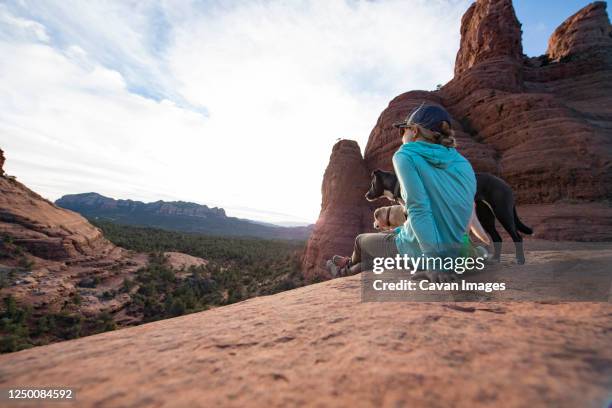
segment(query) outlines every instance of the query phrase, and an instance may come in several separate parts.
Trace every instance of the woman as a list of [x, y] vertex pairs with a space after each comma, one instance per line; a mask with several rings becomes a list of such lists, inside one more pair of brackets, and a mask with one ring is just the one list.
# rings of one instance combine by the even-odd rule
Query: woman
[[[402, 122], [394, 124], [399, 131], [403, 144], [393, 156], [393, 166], [401, 186], [401, 194], [405, 203], [407, 222], [393, 232], [360, 234], [356, 239], [353, 255], [349, 257], [334, 256], [326, 265], [334, 277], [358, 273], [371, 267], [371, 260], [376, 257], [392, 257], [399, 255], [434, 257], [458, 256], [464, 243], [464, 238], [473, 209], [473, 202], [476, 189], [476, 180], [471, 164], [455, 149], [456, 143], [449, 113], [439, 106], [422, 104]], [[414, 278], [425, 278], [431, 281], [448, 281], [453, 275], [439, 271], [425, 271], [416, 274]]]

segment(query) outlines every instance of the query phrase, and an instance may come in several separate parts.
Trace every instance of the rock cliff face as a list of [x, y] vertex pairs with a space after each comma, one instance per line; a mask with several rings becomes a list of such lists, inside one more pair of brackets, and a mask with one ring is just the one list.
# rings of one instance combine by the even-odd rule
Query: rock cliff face
[[370, 204], [364, 199], [365, 191], [362, 186], [369, 184], [369, 173], [363, 160], [358, 144], [350, 140], [341, 140], [334, 145], [328, 166], [325, 172], [322, 187], [322, 199], [321, 212], [308, 243], [303, 262], [303, 269], [305, 277], [310, 281], [326, 274], [322, 264], [334, 254], [348, 254], [352, 251], [353, 239], [358, 233], [370, 230], [372, 225]]
[[0, 176], [4, 175], [4, 172], [3, 167], [5, 160], [4, 153], [0, 148]]
[[[612, 47], [604, 47], [599, 40], [588, 46], [583, 41], [579, 53], [566, 60], [551, 63], [552, 56], [533, 58], [517, 57], [516, 50], [507, 49], [507, 54], [481, 60], [469, 69], [461, 72], [441, 89], [440, 95], [446, 108], [469, 129], [471, 135], [494, 149], [500, 176], [513, 186], [519, 203], [550, 203], [562, 200], [604, 200], [612, 197], [612, 141], [611, 137], [612, 123]], [[514, 18], [504, 13], [493, 19], [503, 25], [503, 31], [496, 36], [505, 42], [508, 27], [514, 25], [513, 32], [519, 30], [519, 23]], [[590, 5], [577, 13], [571, 20], [579, 21], [594, 10], [602, 10], [608, 31], [610, 25], [605, 12], [605, 5]], [[463, 44], [458, 53], [458, 60], [463, 60], [474, 51]], [[462, 33], [470, 22], [464, 19]]]
[[[365, 162], [369, 171], [379, 168], [384, 170], [393, 171], [392, 156], [402, 143], [396, 128], [393, 128], [392, 124], [405, 118], [408, 113], [423, 102], [444, 106], [443, 102], [438, 93], [422, 91], [411, 91], [394, 98], [380, 116], [370, 135], [365, 151]], [[489, 145], [481, 143], [464, 130], [460, 122], [454, 120], [453, 125], [461, 152], [470, 159], [475, 168], [492, 173], [498, 173], [498, 165], [494, 148]], [[368, 189], [367, 183], [364, 192]]]
[[[475, 170], [493, 173], [504, 179], [513, 187], [518, 204], [529, 204], [532, 212], [520, 214], [529, 225], [531, 215], [537, 218], [536, 238], [590, 240], [612, 240], [612, 234], [606, 226], [612, 223], [612, 209], [609, 204], [612, 194], [612, 45], [611, 28], [604, 1], [590, 4], [565, 21], [552, 35], [546, 55], [530, 58], [523, 55], [521, 41], [521, 26], [516, 17], [510, 0], [477, 0], [462, 17], [460, 49], [457, 53], [454, 78], [437, 91], [411, 91], [397, 96], [381, 114], [371, 133], [365, 149], [364, 160], [367, 173], [377, 168], [392, 170], [391, 156], [401, 143], [392, 123], [404, 118], [413, 108], [424, 102], [441, 105], [451, 113], [458, 138], [459, 149], [471, 162]], [[564, 223], [574, 225], [571, 236], [564, 234], [552, 223], [542, 222], [543, 211], [553, 203], [562, 204], [564, 209]], [[320, 253], [331, 253], [322, 243], [326, 242], [339, 248], [349, 248], [354, 237], [319, 236], [309, 244], [308, 250]], [[600, 203], [596, 211], [600, 220], [604, 206], [603, 223], [592, 223], [589, 217], [593, 203]], [[359, 184], [361, 191], [366, 192], [369, 184], [345, 174], [346, 179]], [[321, 218], [317, 224], [320, 231], [331, 230], [325, 226], [325, 219]], [[343, 208], [351, 207], [351, 201], [343, 200]], [[542, 212], [533, 205], [542, 205]], [[386, 205], [386, 199], [376, 205]], [[336, 211], [328, 207], [325, 212]], [[307, 251], [306, 258], [313, 259]]]
[[[0, 176], [0, 270], [3, 280], [8, 273], [16, 276], [0, 287], [0, 299], [10, 294], [20, 303], [29, 305], [37, 312], [57, 312], [63, 308], [67, 300], [79, 293], [82, 299], [78, 307], [85, 316], [93, 316], [102, 311], [113, 312], [119, 311], [129, 299], [128, 295], [104, 299], [100, 294], [105, 291], [112, 291], [120, 286], [124, 277], [129, 276], [146, 263], [146, 256], [135, 254], [117, 247], [104, 238], [102, 232], [77, 213], [58, 207], [29, 189], [12, 177]], [[100, 282], [98, 289], [78, 289], [78, 282], [90, 279]]]
[[91, 225], [79, 214], [58, 207], [27, 188], [27, 187], [13, 179], [2, 177], [0, 181], [0, 231], [11, 236], [14, 243], [26, 249], [33, 255], [44, 259], [60, 261], [92, 255], [109, 254], [115, 247], [104, 238], [100, 230]]
[[598, 1], [589, 5], [570, 17], [562, 24], [558, 27], [549, 39], [548, 48], [546, 53], [551, 60], [558, 61], [562, 58], [577, 54], [590, 49], [598, 47], [608, 47], [612, 46], [612, 32], [606, 11], [606, 3], [602, 1]]
[[471, 5], [462, 18], [460, 51], [457, 55], [455, 65], [455, 75], [459, 75], [481, 62], [493, 59], [507, 59], [511, 61], [520, 61], [523, 55], [521, 37], [521, 28], [514, 12], [511, 0], [487, 0], [485, 1], [477, 1]]

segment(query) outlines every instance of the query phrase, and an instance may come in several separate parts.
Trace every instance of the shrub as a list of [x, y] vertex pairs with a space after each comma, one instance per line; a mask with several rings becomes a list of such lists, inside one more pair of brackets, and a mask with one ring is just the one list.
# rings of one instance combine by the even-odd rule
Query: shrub
[[101, 278], [98, 276], [95, 276], [91, 277], [86, 277], [81, 279], [77, 284], [77, 286], [84, 288], [94, 288], [101, 282]]
[[101, 313], [92, 319], [93, 326], [92, 333], [98, 333], [115, 330], [117, 326], [111, 314], [105, 311]]
[[27, 320], [30, 315], [30, 310], [26, 307], [22, 307], [18, 306], [14, 298], [9, 295], [3, 299], [3, 310], [0, 314], [0, 332], [2, 335], [0, 341], [0, 352], [8, 352], [17, 351], [31, 346], [30, 335]]
[[30, 271], [34, 265], [34, 263], [26, 256], [22, 254], [21, 255], [18, 261], [18, 266], [23, 269], [27, 271]]

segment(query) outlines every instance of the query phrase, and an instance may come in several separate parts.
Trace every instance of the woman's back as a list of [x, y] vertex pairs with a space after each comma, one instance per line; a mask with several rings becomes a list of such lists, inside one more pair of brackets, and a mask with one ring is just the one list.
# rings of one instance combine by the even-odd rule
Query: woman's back
[[418, 141], [403, 144], [393, 157], [394, 168], [402, 187], [402, 197], [406, 204], [408, 219], [395, 238], [399, 253], [417, 256], [422, 252], [427, 256], [433, 256], [453, 253], [461, 246], [473, 209], [473, 202], [476, 189], [476, 179], [471, 165], [456, 149], [422, 141]]

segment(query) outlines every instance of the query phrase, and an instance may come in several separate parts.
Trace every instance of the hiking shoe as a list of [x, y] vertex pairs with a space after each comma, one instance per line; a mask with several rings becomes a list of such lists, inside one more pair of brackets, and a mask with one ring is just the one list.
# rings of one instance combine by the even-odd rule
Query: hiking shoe
[[326, 267], [330, 272], [333, 278], [346, 275], [349, 268], [350, 268], [351, 258], [349, 257], [345, 257], [338, 255], [334, 255], [331, 259], [326, 262]]

